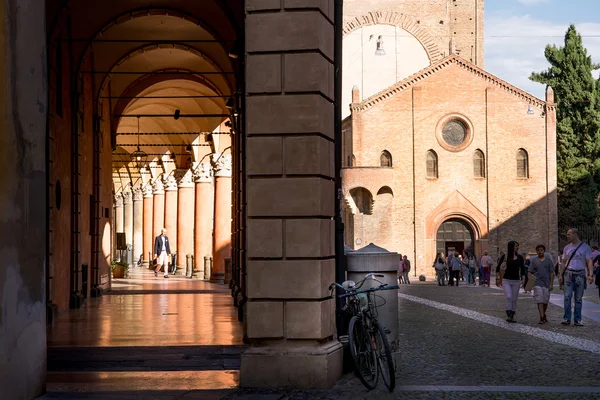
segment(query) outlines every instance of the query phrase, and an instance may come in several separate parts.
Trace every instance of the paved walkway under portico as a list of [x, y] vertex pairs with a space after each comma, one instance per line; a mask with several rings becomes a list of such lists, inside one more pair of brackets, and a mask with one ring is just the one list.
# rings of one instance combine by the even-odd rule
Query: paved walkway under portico
[[[399, 292], [400, 337], [403, 351], [401, 366], [397, 374], [399, 385], [393, 394], [388, 394], [382, 384], [375, 390], [368, 392], [352, 374], [347, 374], [332, 390], [237, 389], [237, 367], [241, 345], [241, 327], [235, 318], [236, 310], [231, 307], [231, 297], [223, 292], [226, 286], [206, 284], [201, 290], [214, 290], [214, 293], [169, 294], [162, 298], [171, 300], [175, 296], [191, 296], [189, 301], [175, 300], [179, 306], [154, 306], [155, 324], [135, 340], [140, 346], [139, 337], [153, 336], [151, 331], [174, 325], [169, 340], [162, 337], [148, 339], [147, 347], [132, 357], [105, 349], [99, 357], [114, 363], [112, 370], [103, 372], [92, 371], [73, 373], [63, 364], [61, 371], [50, 373], [49, 394], [42, 398], [95, 399], [299, 399], [422, 399], [598, 399], [600, 391], [600, 320], [586, 317], [586, 308], [594, 309], [591, 301], [584, 304], [584, 327], [562, 326], [562, 302], [548, 306], [549, 325], [538, 325], [537, 312], [530, 295], [520, 293], [516, 324], [505, 323], [503, 292], [494, 288], [472, 287], [442, 287], [426, 282], [401, 285]], [[134, 314], [143, 312], [145, 302], [162, 304], [158, 294], [105, 296], [97, 301], [104, 312], [99, 318], [106, 325], [118, 325]], [[204, 315], [204, 326], [210, 320], [217, 324], [215, 330], [222, 333], [211, 346], [207, 340], [210, 335], [188, 328], [184, 322], [202, 315], [178, 310], [191, 309], [187, 303], [194, 299], [212, 305], [213, 315]], [[121, 338], [106, 342], [107, 348], [123, 342], [127, 333], [146, 329], [140, 321], [130, 331], [121, 330]], [[72, 317], [70, 325], [72, 332], [98, 322]], [[87, 358], [86, 364], [94, 366], [89, 353], [79, 348], [74, 356]], [[189, 352], [193, 339], [205, 344], [204, 348]], [[598, 294], [592, 284], [586, 295]], [[172, 317], [172, 323], [158, 323], [167, 319]], [[151, 276], [147, 282], [161, 279]], [[132, 301], [128, 297], [144, 299]], [[168, 346], [161, 346], [166, 339]]]

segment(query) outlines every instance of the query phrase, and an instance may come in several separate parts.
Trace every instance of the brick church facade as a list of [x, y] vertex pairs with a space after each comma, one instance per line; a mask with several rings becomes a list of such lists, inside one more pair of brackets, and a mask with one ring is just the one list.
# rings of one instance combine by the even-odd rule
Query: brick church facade
[[373, 243], [408, 256], [416, 267], [415, 274], [433, 275], [432, 262], [437, 252], [474, 252], [478, 258], [487, 250], [496, 256], [509, 240], [519, 240], [522, 251], [533, 251], [538, 243], [544, 243], [551, 252], [557, 251], [556, 157], [556, 117], [552, 88], [547, 89], [545, 101], [527, 93], [483, 70], [483, 0], [454, 0], [422, 5], [420, 1], [380, 1], [367, 7], [363, 2], [345, 1], [344, 75], [345, 117], [343, 124], [343, 176], [345, 244], [354, 249]]

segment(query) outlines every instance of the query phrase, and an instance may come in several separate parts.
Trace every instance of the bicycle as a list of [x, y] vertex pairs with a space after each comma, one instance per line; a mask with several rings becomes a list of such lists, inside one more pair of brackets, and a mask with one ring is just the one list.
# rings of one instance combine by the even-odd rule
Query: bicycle
[[[369, 273], [360, 282], [346, 281], [341, 284], [333, 283], [329, 286], [332, 293], [336, 286], [343, 290], [344, 294], [339, 294], [338, 298], [347, 298], [348, 302], [344, 307], [344, 311], [349, 311], [352, 315], [348, 330], [349, 348], [355, 368], [355, 373], [367, 389], [371, 390], [376, 388], [380, 373], [386, 386], [391, 393], [395, 387], [395, 370], [390, 345], [383, 327], [379, 323], [377, 319], [377, 306], [373, 298], [376, 291], [398, 289], [398, 285], [389, 285], [377, 279], [382, 274]], [[359, 290], [368, 279], [376, 280], [381, 285], [369, 289]]]

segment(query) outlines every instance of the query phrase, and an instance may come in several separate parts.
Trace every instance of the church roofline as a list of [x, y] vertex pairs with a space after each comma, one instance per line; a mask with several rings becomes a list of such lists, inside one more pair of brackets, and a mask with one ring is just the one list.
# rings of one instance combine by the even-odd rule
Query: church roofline
[[551, 109], [555, 107], [555, 104], [550, 104], [501, 79], [457, 55], [451, 55], [427, 67], [381, 91], [369, 97], [358, 103], [354, 103], [350, 106], [352, 111], [364, 111], [389, 98], [413, 86], [423, 80], [443, 69], [453, 64], [456, 64], [507, 92], [528, 101], [533, 105], [542, 108], [547, 105]]

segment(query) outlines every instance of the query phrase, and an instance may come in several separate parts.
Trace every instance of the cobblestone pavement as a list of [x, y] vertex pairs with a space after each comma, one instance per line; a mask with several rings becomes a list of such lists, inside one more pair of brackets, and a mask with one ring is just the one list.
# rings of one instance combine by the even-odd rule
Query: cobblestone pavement
[[550, 304], [548, 314], [551, 324], [538, 325], [538, 314], [530, 294], [520, 293], [517, 314], [518, 324], [505, 323], [504, 299], [502, 290], [479, 287], [441, 287], [429, 284], [413, 284], [400, 286], [400, 293], [477, 312], [486, 316], [500, 318], [495, 325], [401, 298], [399, 299], [400, 337], [403, 344], [401, 367], [397, 375], [399, 386], [393, 394], [387, 393], [382, 384], [375, 390], [367, 392], [353, 375], [348, 374], [330, 391], [265, 391], [239, 390], [226, 396], [227, 399], [269, 399], [292, 400], [327, 399], [500, 399], [600, 399], [600, 354], [574, 348], [567, 344], [560, 344], [537, 337], [506, 329], [519, 325], [532, 329], [541, 329], [554, 334], [565, 335], [573, 340], [587, 339], [600, 350], [600, 323], [584, 318], [584, 328], [560, 325], [563, 309]]
[[[331, 390], [316, 390], [294, 391], [279, 389], [242, 389], [213, 392], [198, 390], [168, 394], [164, 392], [146, 396], [140, 392], [133, 394], [87, 395], [78, 397], [72, 393], [64, 396], [50, 395], [45, 398], [98, 399], [175, 399], [279, 400], [348, 399], [600, 399], [600, 323], [584, 318], [585, 327], [561, 326], [563, 308], [550, 304], [548, 312], [550, 324], [538, 325], [537, 311], [530, 295], [520, 294], [516, 317], [518, 324], [505, 323], [503, 291], [493, 288], [471, 287], [441, 287], [427, 283], [400, 286], [399, 294], [399, 330], [402, 346], [402, 357], [397, 375], [397, 390], [393, 393], [388, 393], [382, 383], [374, 391], [367, 391], [355, 376], [348, 374]], [[576, 346], [583, 341], [584, 347]]]

